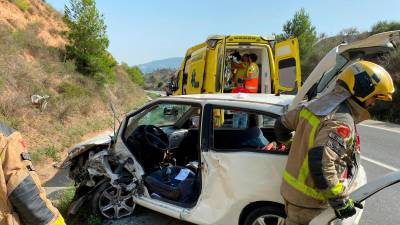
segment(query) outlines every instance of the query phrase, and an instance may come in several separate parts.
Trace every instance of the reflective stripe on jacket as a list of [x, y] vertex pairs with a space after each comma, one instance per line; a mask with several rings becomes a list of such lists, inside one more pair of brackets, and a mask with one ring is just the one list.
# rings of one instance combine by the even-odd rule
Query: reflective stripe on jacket
[[249, 67], [248, 67], [246, 79], [245, 86], [245, 88], [249, 90], [250, 93], [256, 93], [258, 92], [259, 74], [259, 69], [257, 64], [255, 63], [251, 63]]
[[1, 191], [0, 196], [0, 208], [2, 213], [0, 215], [0, 225], [16, 225], [20, 224], [51, 225], [61, 225], [65, 224], [63, 217], [47, 198], [44, 190], [41, 186], [40, 181], [32, 165], [31, 160], [27, 152], [25, 143], [22, 138], [19, 132], [7, 133], [1, 128], [5, 126], [0, 126], [0, 178]]

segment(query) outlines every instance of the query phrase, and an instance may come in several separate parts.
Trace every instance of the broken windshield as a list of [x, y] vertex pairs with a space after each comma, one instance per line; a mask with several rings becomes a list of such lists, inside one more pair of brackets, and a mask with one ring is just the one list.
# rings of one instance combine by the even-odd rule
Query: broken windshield
[[167, 104], [160, 104], [153, 108], [137, 121], [138, 126], [139, 125], [150, 125], [163, 126], [174, 125], [191, 106], [189, 105]]

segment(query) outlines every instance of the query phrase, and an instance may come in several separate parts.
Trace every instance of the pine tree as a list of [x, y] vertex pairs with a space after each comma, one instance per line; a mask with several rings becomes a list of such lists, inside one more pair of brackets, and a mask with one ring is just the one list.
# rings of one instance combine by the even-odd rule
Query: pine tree
[[69, 6], [65, 6], [65, 12], [64, 19], [69, 29], [67, 33], [68, 44], [66, 46], [66, 53], [67, 59], [71, 59], [75, 60], [78, 71], [84, 74], [96, 78], [100, 83], [104, 83], [111, 79], [114, 75], [114, 69], [116, 62], [110, 53], [107, 52], [109, 41], [106, 32], [107, 28], [105, 24], [103, 15], [97, 10], [95, 0], [70, 0]]
[[317, 40], [317, 35], [315, 26], [312, 25], [310, 17], [303, 8], [296, 12], [293, 18], [285, 23], [283, 27], [284, 34], [278, 35], [278, 39], [282, 40], [283, 39], [287, 39], [292, 37], [296, 37], [299, 41], [300, 55], [301, 58], [304, 58], [311, 49]]

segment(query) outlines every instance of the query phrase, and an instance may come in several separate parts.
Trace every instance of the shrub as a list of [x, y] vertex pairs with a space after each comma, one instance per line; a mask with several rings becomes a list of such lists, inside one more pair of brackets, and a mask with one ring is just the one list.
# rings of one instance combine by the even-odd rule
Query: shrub
[[82, 207], [77, 214], [78, 215], [68, 215], [68, 209], [71, 203], [74, 199], [75, 192], [76, 192], [75, 188], [72, 187], [70, 188], [62, 191], [59, 196], [58, 201], [55, 202], [55, 205], [63, 216], [66, 221], [67, 224], [75, 224], [96, 225], [101, 225], [102, 223], [102, 218], [98, 215], [93, 215], [90, 211], [89, 207]]
[[52, 159], [53, 161], [57, 161], [57, 162], [61, 160], [60, 156], [59, 156], [58, 152], [54, 146], [48, 146], [46, 147], [34, 150], [31, 153], [32, 158], [33, 162], [38, 162], [42, 160], [47, 157], [48, 158]]
[[15, 41], [19, 46], [21, 48], [29, 50], [34, 56], [38, 56], [39, 51], [44, 48], [44, 44], [43, 43], [37, 36], [41, 28], [41, 24], [37, 23], [31, 23], [24, 29], [17, 29], [13, 34], [13, 36]]
[[371, 34], [374, 34], [383, 32], [393, 30], [400, 30], [400, 22], [394, 21], [389, 22], [387, 21], [380, 21], [374, 25], [373, 26], [371, 29]]
[[25, 12], [26, 11], [31, 7], [30, 2], [27, 0], [12, 0], [13, 3], [20, 9]]
[[64, 69], [65, 70], [63, 70], [66, 74], [75, 72], [76, 68], [75, 61], [73, 60], [67, 60], [63, 63]]
[[80, 97], [88, 96], [91, 94], [87, 90], [77, 85], [66, 82], [62, 82], [62, 83], [58, 85], [58, 92], [64, 96], [65, 97], [69, 98]]
[[46, 46], [43, 42], [38, 36], [40, 29], [42, 29], [42, 24], [38, 23], [29, 23], [25, 29], [18, 29], [12, 33], [12, 39], [13, 39], [11, 44], [15, 46], [18, 50], [27, 50], [30, 54], [36, 58], [42, 59], [48, 61], [54, 61], [54, 59], [59, 59], [61, 54], [61, 49], [53, 47]]
[[371, 115], [372, 113], [373, 118], [380, 120], [392, 122], [400, 124], [400, 91], [399, 93], [400, 87], [400, 51], [398, 48], [397, 50], [382, 58], [380, 64], [384, 66], [392, 76], [393, 81], [395, 85], [395, 91], [392, 102], [384, 102], [378, 101], [376, 105], [370, 109]]
[[144, 77], [142, 72], [138, 66], [129, 67], [126, 63], [122, 63], [122, 67], [129, 75], [130, 80], [135, 83], [141, 86], [144, 86]]
[[25, 102], [24, 101], [24, 95], [20, 94], [15, 96], [11, 96], [3, 95], [3, 96], [0, 100], [0, 121], [10, 127], [11, 127], [15, 129], [19, 129], [22, 124], [22, 121], [20, 117], [21, 112], [20, 112]]

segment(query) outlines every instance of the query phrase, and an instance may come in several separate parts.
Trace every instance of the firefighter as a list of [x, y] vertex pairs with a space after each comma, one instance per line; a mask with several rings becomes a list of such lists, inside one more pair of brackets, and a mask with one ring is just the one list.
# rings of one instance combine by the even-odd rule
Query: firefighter
[[247, 70], [247, 74], [245, 84], [245, 88], [249, 90], [250, 93], [257, 93], [258, 91], [259, 73], [259, 69], [257, 64], [256, 63], [257, 59], [257, 55], [253, 53], [249, 55], [249, 66]]
[[0, 184], [1, 188], [0, 199], [0, 225], [18, 225], [22, 224], [26, 225], [30, 224], [39, 225], [61, 225], [65, 224], [62, 216], [46, 197], [45, 191], [41, 186], [39, 179], [32, 165], [31, 160], [26, 148], [26, 143], [22, 138], [21, 134], [12, 129], [0, 124], [0, 160], [1, 164], [0, 169]]
[[[339, 76], [335, 88], [328, 94], [302, 105], [288, 112], [276, 121], [275, 130], [278, 141], [288, 144], [292, 140], [291, 146], [281, 188], [281, 193], [285, 201], [285, 209], [287, 214], [286, 225], [308, 225], [311, 220], [330, 205], [335, 211], [337, 217], [341, 219], [353, 216], [356, 212], [356, 207], [362, 208], [361, 204], [353, 201], [348, 196], [349, 185], [355, 176], [355, 169], [359, 155], [359, 139], [355, 124], [370, 118], [367, 108], [375, 104], [375, 100], [391, 101], [395, 89], [389, 73], [379, 65], [365, 61], [359, 61], [347, 67]], [[292, 130], [296, 132], [292, 138]]]

